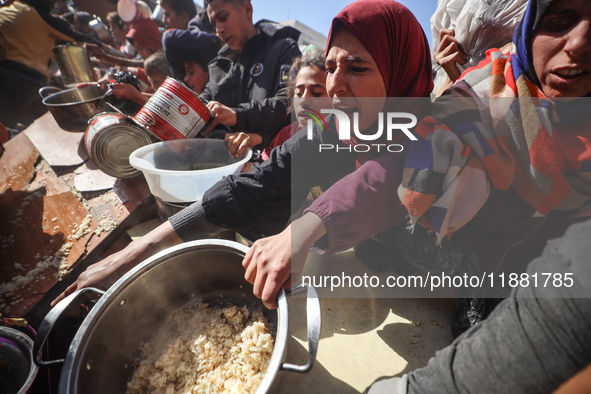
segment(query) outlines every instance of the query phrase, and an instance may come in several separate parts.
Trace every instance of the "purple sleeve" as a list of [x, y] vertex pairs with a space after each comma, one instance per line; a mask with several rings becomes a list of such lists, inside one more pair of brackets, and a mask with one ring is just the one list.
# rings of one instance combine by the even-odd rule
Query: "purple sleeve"
[[356, 245], [367, 238], [379, 232], [389, 228], [405, 220], [408, 213], [398, 198], [397, 189], [401, 182], [404, 154], [386, 154], [366, 162], [355, 171], [337, 182], [316, 199], [313, 203], [305, 212], [313, 212], [321, 218], [327, 230], [327, 243], [316, 243], [316, 248], [320, 254], [342, 251]]

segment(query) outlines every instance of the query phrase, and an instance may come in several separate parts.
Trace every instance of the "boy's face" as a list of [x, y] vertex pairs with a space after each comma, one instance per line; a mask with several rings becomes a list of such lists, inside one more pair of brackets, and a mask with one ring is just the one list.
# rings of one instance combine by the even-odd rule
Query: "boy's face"
[[156, 91], [162, 84], [165, 80], [167, 76], [163, 73], [159, 71], [155, 71], [153, 72], [147, 75], [147, 76], [153, 90]]
[[322, 109], [333, 108], [326, 89], [326, 72], [311, 66], [301, 67], [296, 77], [293, 101], [294, 112], [300, 125], [304, 128], [307, 123], [307, 120], [310, 119], [308, 107], [318, 111]]
[[233, 2], [226, 2], [223, 0], [213, 0], [207, 4], [207, 13], [212, 25], [215, 27], [217, 35], [234, 50], [241, 51], [247, 41], [252, 35], [253, 28], [252, 19], [252, 6], [250, 1], [245, 1], [238, 9]]
[[160, 6], [161, 6], [164, 12], [164, 19], [163, 21], [167, 29], [181, 29], [185, 30], [188, 29], [189, 18], [187, 12], [176, 13], [172, 8], [167, 2], [160, 2]]
[[186, 73], [184, 81], [195, 93], [200, 94], [208, 80], [208, 72], [203, 70], [196, 62], [192, 61], [187, 61], [183, 63]]

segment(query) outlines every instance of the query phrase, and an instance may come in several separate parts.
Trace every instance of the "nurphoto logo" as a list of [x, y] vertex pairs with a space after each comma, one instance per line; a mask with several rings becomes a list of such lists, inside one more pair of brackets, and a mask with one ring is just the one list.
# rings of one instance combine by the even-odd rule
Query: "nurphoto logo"
[[[353, 134], [356, 141], [359, 142], [383, 141], [384, 132], [386, 137], [386, 142], [393, 141], [394, 133], [403, 132], [412, 142], [417, 140], [410, 130], [417, 125], [417, 119], [415, 115], [405, 112], [378, 112], [378, 124], [377, 131], [372, 134], [364, 134], [359, 131], [359, 113], [353, 112], [353, 129], [351, 132], [351, 121], [348, 114], [343, 111], [335, 109], [321, 109], [320, 113], [307, 107], [305, 107], [306, 113], [310, 118], [307, 123], [307, 136], [308, 140], [313, 140], [313, 125], [315, 121], [323, 132], [328, 129], [327, 122], [322, 114], [332, 114], [336, 116], [338, 123], [338, 133], [340, 141], [350, 141]], [[353, 145], [339, 146], [332, 144], [319, 144], [319, 151], [331, 150], [363, 153], [371, 150], [378, 151], [399, 152], [403, 150], [403, 146], [399, 144], [381, 143], [357, 143]]]

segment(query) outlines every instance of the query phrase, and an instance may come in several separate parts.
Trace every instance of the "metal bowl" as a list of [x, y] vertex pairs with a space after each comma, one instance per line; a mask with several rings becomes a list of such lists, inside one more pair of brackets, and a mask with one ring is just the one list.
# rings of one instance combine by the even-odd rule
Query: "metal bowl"
[[39, 93], [43, 97], [43, 102], [48, 108], [59, 126], [66, 131], [76, 132], [80, 132], [85, 130], [88, 124], [88, 120], [100, 113], [108, 109], [101, 100], [105, 92], [99, 86], [88, 86], [80, 88], [72, 88], [64, 90], [52, 87], [45, 87], [40, 89]]
[[38, 368], [34, 363], [32, 354], [33, 342], [31, 338], [17, 330], [7, 327], [0, 327], [0, 391], [7, 394], [24, 393], [31, 387], [36, 376]]

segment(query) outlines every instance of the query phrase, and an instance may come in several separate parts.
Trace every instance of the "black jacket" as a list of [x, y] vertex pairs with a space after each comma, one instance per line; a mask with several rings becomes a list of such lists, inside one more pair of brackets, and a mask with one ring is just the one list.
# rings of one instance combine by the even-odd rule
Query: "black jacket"
[[247, 41], [241, 53], [234, 52], [226, 45], [218, 52], [218, 56], [209, 65], [209, 80], [200, 97], [205, 102], [214, 100], [234, 109], [237, 115], [237, 123], [232, 130], [259, 133], [264, 141], [258, 148], [263, 148], [268, 145], [280, 129], [289, 124], [290, 119], [287, 114], [286, 82], [290, 67], [294, 58], [301, 55], [297, 42], [300, 32], [293, 27], [262, 21], [255, 25], [259, 33]]

